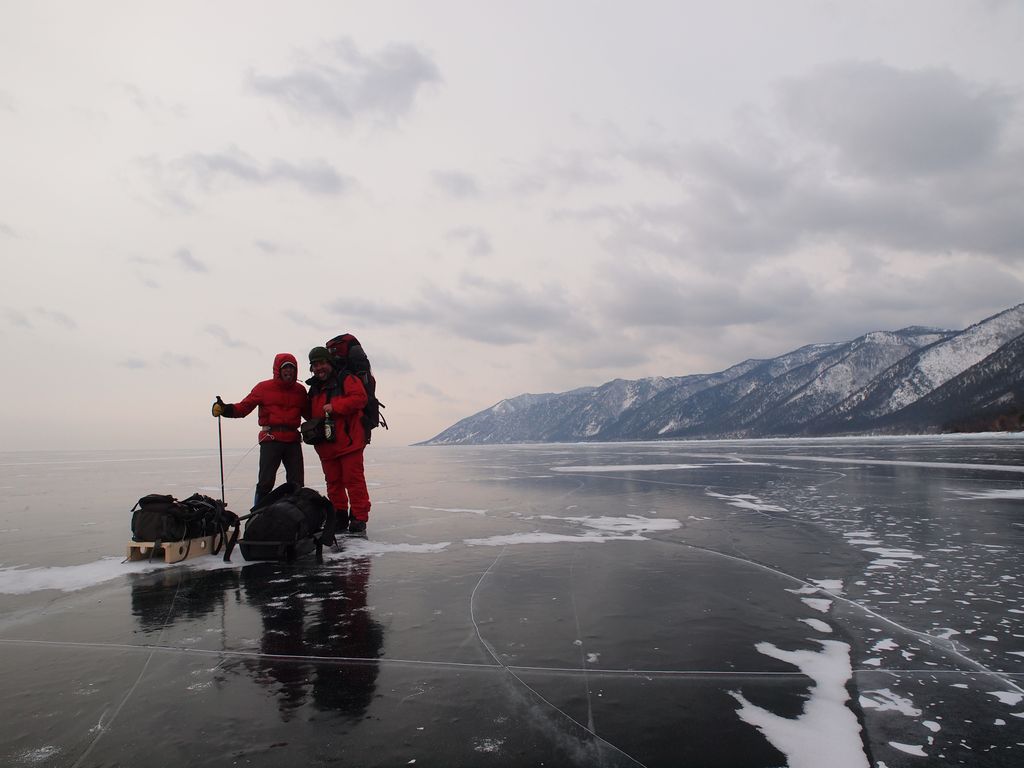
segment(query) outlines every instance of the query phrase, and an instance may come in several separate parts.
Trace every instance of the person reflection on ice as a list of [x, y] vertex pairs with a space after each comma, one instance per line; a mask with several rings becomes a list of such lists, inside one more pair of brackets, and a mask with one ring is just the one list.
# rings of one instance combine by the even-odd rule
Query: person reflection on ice
[[308, 572], [297, 572], [274, 563], [260, 563], [242, 569], [242, 582], [247, 600], [259, 610], [263, 625], [259, 659], [251, 665], [256, 680], [270, 689], [278, 697], [281, 720], [290, 721], [298, 709], [310, 702], [319, 711], [336, 711], [355, 720], [364, 715], [374, 695], [383, 640], [383, 628], [367, 611], [367, 588], [370, 571], [370, 558], [356, 558]]

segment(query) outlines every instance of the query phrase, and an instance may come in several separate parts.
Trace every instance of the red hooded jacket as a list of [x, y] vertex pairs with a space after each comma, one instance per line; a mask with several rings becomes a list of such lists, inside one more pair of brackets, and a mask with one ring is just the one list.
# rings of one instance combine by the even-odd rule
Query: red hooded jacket
[[303, 410], [307, 404], [306, 388], [296, 381], [286, 385], [280, 378], [280, 368], [286, 361], [297, 367], [296, 357], [289, 353], [280, 353], [275, 356], [273, 367], [273, 378], [259, 382], [246, 398], [232, 406], [231, 418], [243, 418], [258, 406], [258, 422], [261, 427], [269, 427], [269, 430], [261, 430], [258, 438], [259, 442], [272, 439], [284, 442], [296, 442], [300, 440], [299, 427]]

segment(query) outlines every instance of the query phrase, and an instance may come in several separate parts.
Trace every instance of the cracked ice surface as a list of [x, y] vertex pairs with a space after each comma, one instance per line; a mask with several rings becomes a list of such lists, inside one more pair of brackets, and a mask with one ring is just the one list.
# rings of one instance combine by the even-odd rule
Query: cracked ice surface
[[[367, 469], [374, 503], [367, 538], [348, 539], [322, 563], [262, 564], [204, 556], [178, 565], [121, 562], [131, 504], [144, 493], [219, 492], [216, 453], [64, 454], [3, 461], [0, 483], [13, 490], [0, 502], [0, 670], [7, 684], [0, 707], [14, 740], [0, 748], [2, 764], [25, 764], [58, 753], [66, 761], [144, 762], [135, 733], [152, 732], [170, 751], [188, 749], [188, 736], [157, 728], [162, 706], [174, 706], [186, 733], [230, 712], [237, 724], [208, 736], [210, 753], [269, 767], [293, 744], [311, 765], [329, 763], [343, 744], [353, 763], [628, 765], [810, 765], [824, 753], [834, 765], [1020, 764], [1024, 705], [1024, 622], [1021, 440], [982, 436], [967, 438], [865, 439], [368, 450]], [[246, 510], [256, 461], [229, 456], [228, 506]], [[53, 732], [28, 716], [35, 706], [66, 727]], [[315, 455], [307, 456], [307, 479], [323, 490]]]

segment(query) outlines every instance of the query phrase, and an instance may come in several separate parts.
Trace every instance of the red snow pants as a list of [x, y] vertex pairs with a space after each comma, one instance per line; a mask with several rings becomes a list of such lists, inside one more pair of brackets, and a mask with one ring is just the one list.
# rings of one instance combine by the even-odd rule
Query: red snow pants
[[363, 450], [358, 450], [332, 458], [320, 457], [327, 486], [327, 496], [344, 520], [344, 512], [349, 509], [352, 520], [368, 521], [371, 504], [365, 480]]

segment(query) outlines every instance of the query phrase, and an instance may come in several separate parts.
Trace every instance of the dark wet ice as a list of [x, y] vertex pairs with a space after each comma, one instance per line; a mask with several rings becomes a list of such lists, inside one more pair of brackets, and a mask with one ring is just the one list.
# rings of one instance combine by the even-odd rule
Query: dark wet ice
[[[1017, 437], [931, 438], [369, 449], [366, 469], [374, 504], [367, 539], [349, 539], [323, 562], [246, 563], [237, 551], [228, 565], [209, 555], [172, 566], [123, 562], [132, 503], [147, 492], [220, 495], [216, 451], [4, 454], [0, 459], [0, 629], [4, 765], [363, 765], [844, 766], [1019, 765], [1024, 755], [1024, 442]], [[254, 455], [227, 454], [229, 508], [246, 512], [255, 470]], [[315, 455], [309, 454], [306, 477], [319, 479]]]

